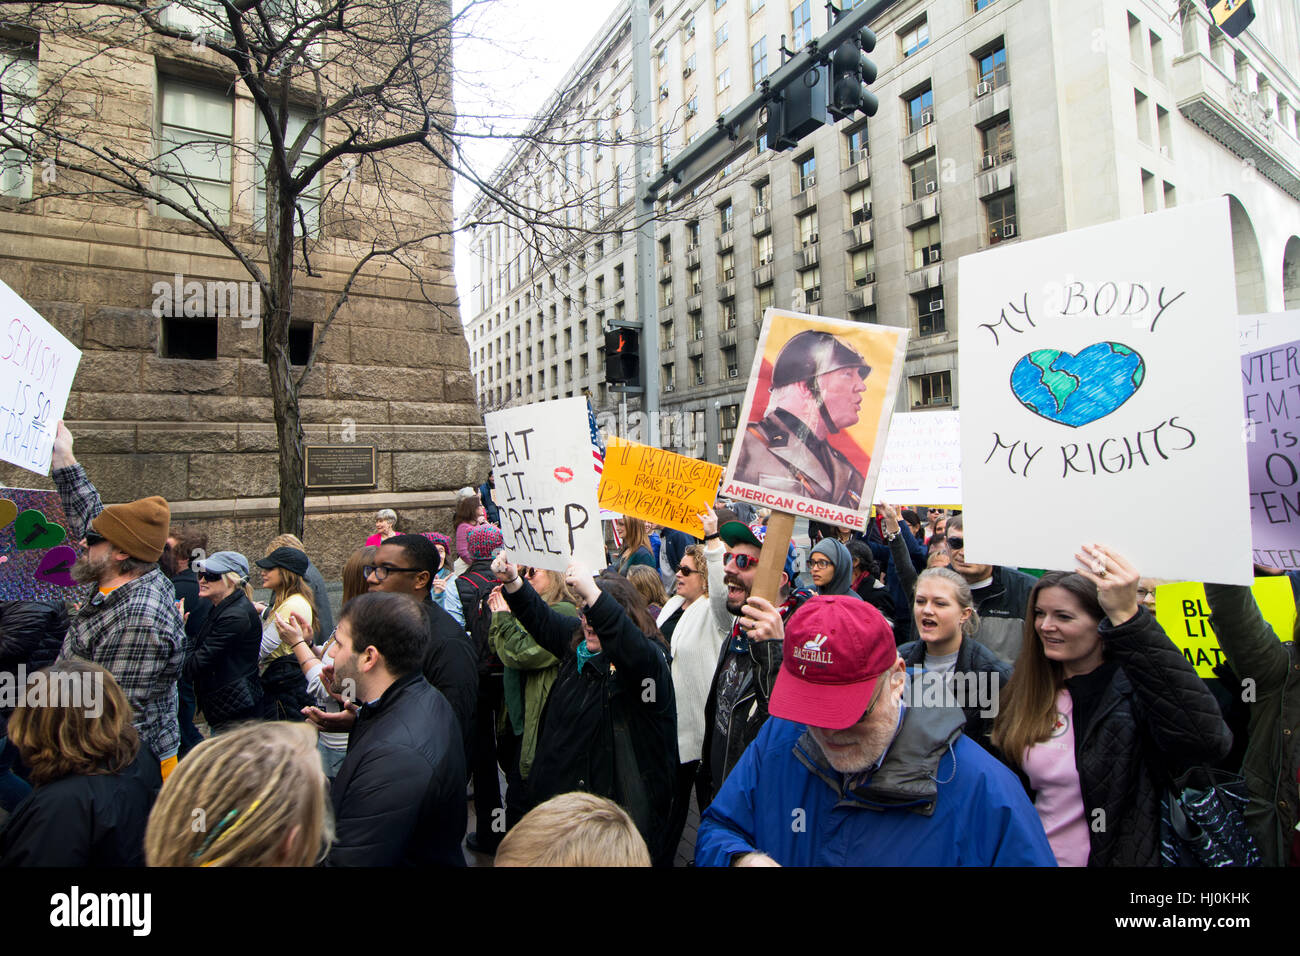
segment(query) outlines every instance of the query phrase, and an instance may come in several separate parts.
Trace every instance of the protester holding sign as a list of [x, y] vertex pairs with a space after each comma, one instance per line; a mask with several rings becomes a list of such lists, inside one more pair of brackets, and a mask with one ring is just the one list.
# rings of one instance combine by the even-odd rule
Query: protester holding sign
[[667, 828], [678, 756], [675, 721], [676, 705], [667, 649], [638, 592], [625, 579], [605, 572], [595, 580], [579, 562], [570, 566], [565, 581], [579, 599], [581, 625], [575, 630], [572, 618], [551, 609], [503, 553], [492, 562], [512, 613], [542, 647], [561, 659], [560, 671], [547, 701], [530, 782], [532, 799], [539, 802], [577, 789], [612, 798], [630, 813], [657, 863], [671, 862], [674, 847], [667, 847]]
[[1031, 792], [1059, 864], [1078, 866], [1159, 866], [1161, 862], [1161, 792], [1186, 770], [1220, 760], [1231, 746], [1231, 736], [1208, 689], [1137, 598], [1138, 572], [1121, 556], [1100, 546], [1085, 546], [1076, 556], [1080, 570], [1047, 572], [1029, 592], [1023, 646], [994, 724], [992, 740]]
[[1264, 619], [1250, 589], [1237, 586], [1206, 584], [1205, 591], [1212, 612], [1211, 623], [1232, 669], [1249, 689], [1249, 738], [1241, 771], [1252, 795], [1245, 816], [1265, 866], [1300, 866], [1300, 831], [1296, 830], [1300, 797], [1300, 703], [1300, 617], [1291, 641], [1283, 645], [1271, 626]]

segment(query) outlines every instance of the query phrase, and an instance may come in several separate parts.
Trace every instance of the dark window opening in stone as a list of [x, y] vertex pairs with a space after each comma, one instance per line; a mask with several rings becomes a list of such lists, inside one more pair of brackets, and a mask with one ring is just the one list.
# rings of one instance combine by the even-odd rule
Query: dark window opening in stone
[[[290, 366], [301, 367], [306, 365], [311, 352], [314, 330], [314, 324], [310, 322], [291, 322], [288, 331], [288, 347]], [[268, 361], [264, 342], [262, 362]]]
[[217, 356], [217, 319], [211, 318], [162, 317], [161, 357], [194, 360], [215, 360]]

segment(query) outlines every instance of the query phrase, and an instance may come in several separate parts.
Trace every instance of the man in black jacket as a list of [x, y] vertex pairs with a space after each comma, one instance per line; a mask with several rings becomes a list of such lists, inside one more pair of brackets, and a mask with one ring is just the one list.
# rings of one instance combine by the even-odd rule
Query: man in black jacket
[[400, 534], [387, 539], [378, 549], [366, 578], [370, 591], [405, 594], [421, 603], [427, 618], [428, 637], [422, 668], [425, 678], [447, 698], [458, 720], [464, 746], [464, 766], [470, 766], [472, 732], [478, 692], [478, 670], [476, 657], [464, 629], [445, 611], [431, 600], [431, 583], [441, 566], [441, 559], [435, 545], [421, 534]]
[[465, 865], [460, 843], [466, 829], [465, 764], [456, 717], [446, 698], [426, 681], [420, 671], [426, 654], [428, 623], [420, 606], [397, 594], [369, 593], [351, 601], [338, 622], [333, 653], [335, 686], [351, 683], [361, 704], [349, 738], [348, 751], [331, 788], [337, 838], [325, 863], [336, 866]]

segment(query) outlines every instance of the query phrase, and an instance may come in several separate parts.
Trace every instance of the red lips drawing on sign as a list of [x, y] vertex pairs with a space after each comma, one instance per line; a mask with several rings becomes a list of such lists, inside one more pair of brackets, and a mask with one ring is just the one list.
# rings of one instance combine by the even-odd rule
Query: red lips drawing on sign
[[572, 480], [574, 476], [573, 470], [565, 466], [559, 466], [554, 471], [554, 475], [557, 480], [562, 483], [566, 483]]

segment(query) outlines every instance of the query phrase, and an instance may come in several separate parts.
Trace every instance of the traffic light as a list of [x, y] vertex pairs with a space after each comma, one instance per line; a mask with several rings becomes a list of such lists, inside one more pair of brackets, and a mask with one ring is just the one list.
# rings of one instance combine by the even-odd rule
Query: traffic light
[[1206, 0], [1213, 20], [1227, 36], [1235, 38], [1253, 21], [1255, 14], [1251, 0]]
[[628, 328], [616, 328], [605, 333], [605, 372], [607, 385], [621, 385], [634, 388], [640, 386], [639, 331]]
[[824, 67], [813, 64], [796, 81], [786, 88], [781, 97], [768, 104], [768, 144], [773, 149], [779, 151], [793, 148], [805, 137], [824, 124], [826, 117], [828, 93], [828, 77]]
[[875, 48], [876, 40], [874, 33], [869, 29], [865, 27], [843, 40], [832, 53], [830, 62], [831, 82], [831, 101], [827, 107], [829, 113], [837, 119], [852, 119], [856, 111], [860, 110], [868, 116], [875, 115], [879, 105], [878, 99], [870, 90], [868, 85], [876, 79], [877, 69], [873, 61], [866, 55]]

